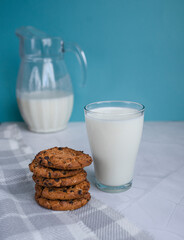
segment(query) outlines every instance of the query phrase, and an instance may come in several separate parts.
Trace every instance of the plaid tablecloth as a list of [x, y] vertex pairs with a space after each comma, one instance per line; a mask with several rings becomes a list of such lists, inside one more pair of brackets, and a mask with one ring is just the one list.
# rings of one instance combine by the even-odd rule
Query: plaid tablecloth
[[122, 215], [93, 197], [86, 206], [74, 211], [61, 212], [44, 209], [37, 204], [34, 199], [34, 184], [31, 177], [32, 174], [29, 172], [28, 165], [34, 157], [31, 148], [24, 143], [19, 129], [16, 124], [1, 124], [0, 127], [0, 240], [8, 239], [9, 240], [20, 239], [31, 240], [35, 239], [36, 240], [62, 239], [71, 240], [75, 239], [84, 240], [100, 239], [109, 240], [123, 239], [126, 240], [148, 240], [153, 238], [149, 234], [141, 230]]

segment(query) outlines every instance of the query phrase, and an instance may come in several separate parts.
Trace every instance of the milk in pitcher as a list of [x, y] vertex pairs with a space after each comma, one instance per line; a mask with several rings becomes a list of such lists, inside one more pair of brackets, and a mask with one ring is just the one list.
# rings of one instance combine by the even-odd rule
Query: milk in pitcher
[[45, 91], [25, 92], [17, 93], [17, 100], [21, 114], [25, 122], [27, 123], [30, 130], [36, 132], [54, 132], [65, 128], [70, 117], [72, 112], [73, 104], [73, 94], [63, 91], [55, 90], [53, 91]]

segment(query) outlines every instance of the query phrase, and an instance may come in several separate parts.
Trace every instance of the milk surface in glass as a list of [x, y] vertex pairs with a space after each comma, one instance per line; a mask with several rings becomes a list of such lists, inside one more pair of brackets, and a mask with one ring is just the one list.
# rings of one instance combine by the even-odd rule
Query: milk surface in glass
[[94, 161], [95, 172], [96, 178], [99, 182], [105, 185], [112, 186], [120, 186], [128, 183], [132, 180], [133, 176], [134, 167], [137, 154], [142, 133], [144, 115], [137, 110], [132, 108], [120, 107], [101, 107], [96, 109], [92, 112], [87, 112], [85, 116], [87, 131], [91, 149]]
[[52, 132], [64, 129], [66, 126], [71, 114], [73, 106], [73, 94], [62, 91], [38, 91], [34, 92], [27, 93], [25, 92], [17, 93], [17, 100], [21, 114], [24, 120], [27, 124], [30, 130], [37, 132]]

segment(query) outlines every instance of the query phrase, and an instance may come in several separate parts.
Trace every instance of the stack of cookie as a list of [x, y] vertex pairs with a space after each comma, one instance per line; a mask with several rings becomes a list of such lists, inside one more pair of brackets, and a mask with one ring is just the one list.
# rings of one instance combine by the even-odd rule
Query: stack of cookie
[[54, 210], [72, 210], [77, 209], [85, 205], [89, 201], [91, 197], [88, 191], [90, 187], [90, 183], [86, 180], [87, 174], [83, 168], [91, 164], [92, 160], [90, 156], [80, 151], [78, 151], [65, 147], [63, 148], [59, 147], [55, 147], [50, 149], [39, 152], [35, 157], [33, 161], [29, 165], [30, 171], [33, 172], [33, 179], [36, 184], [35, 187], [35, 199], [39, 205], [46, 208]]

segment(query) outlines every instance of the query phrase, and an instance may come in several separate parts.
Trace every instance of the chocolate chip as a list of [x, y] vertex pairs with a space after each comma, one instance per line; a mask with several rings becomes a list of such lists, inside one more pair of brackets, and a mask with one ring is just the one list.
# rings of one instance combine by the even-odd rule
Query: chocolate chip
[[49, 186], [52, 186], [52, 183], [48, 183]]
[[66, 175], [66, 172], [64, 170], [63, 175]]
[[39, 157], [40, 160], [42, 160], [42, 157]]
[[74, 204], [73, 203], [72, 199], [71, 201], [69, 201], [70, 204]]
[[49, 161], [48, 160], [48, 165], [52, 165], [53, 164]]
[[58, 150], [62, 150], [63, 148], [62, 147], [58, 147]]
[[56, 178], [55, 181], [58, 182], [59, 182], [59, 178]]
[[51, 178], [51, 173], [49, 171], [49, 178]]
[[48, 183], [44, 182], [44, 185], [47, 186], [47, 184]]
[[82, 190], [79, 190], [78, 193], [80, 196], [82, 194]]
[[45, 156], [44, 159], [48, 160], [49, 158], [49, 156]]
[[65, 190], [64, 188], [63, 192], [67, 192], [66, 188]]
[[72, 190], [70, 190], [70, 192], [75, 192]]
[[73, 189], [75, 186], [72, 186]]
[[51, 188], [49, 188], [49, 192], [52, 192], [54, 190]]
[[41, 164], [42, 163], [42, 159], [38, 162]]

